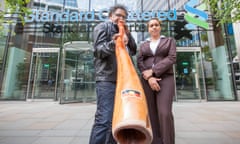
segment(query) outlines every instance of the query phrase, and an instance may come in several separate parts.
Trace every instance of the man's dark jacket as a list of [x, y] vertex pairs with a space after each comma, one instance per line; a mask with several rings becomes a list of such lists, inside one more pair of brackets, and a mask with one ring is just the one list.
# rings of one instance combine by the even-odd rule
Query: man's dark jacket
[[[103, 22], [97, 25], [94, 29], [93, 37], [94, 43], [93, 42], [94, 52], [95, 76], [96, 80], [97, 81], [107, 81], [116, 82], [117, 74], [117, 68], [115, 52], [115, 44], [113, 40], [112, 41], [112, 36], [117, 33], [118, 33], [118, 26], [115, 24], [109, 21], [105, 22]], [[137, 46], [134, 39], [133, 38], [129, 32], [127, 35], [129, 40], [127, 45], [128, 51], [131, 56], [135, 55], [136, 53]]]

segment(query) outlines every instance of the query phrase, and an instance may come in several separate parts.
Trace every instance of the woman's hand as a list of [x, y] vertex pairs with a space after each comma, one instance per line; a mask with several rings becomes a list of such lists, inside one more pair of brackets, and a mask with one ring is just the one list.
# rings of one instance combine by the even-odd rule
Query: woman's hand
[[148, 82], [150, 86], [153, 91], [160, 91], [161, 88], [158, 82], [162, 79], [159, 78], [153, 77], [150, 77], [148, 80]]
[[150, 70], [146, 70], [142, 72], [143, 77], [146, 81], [147, 80], [151, 77], [153, 73], [152, 69], [148, 69]]

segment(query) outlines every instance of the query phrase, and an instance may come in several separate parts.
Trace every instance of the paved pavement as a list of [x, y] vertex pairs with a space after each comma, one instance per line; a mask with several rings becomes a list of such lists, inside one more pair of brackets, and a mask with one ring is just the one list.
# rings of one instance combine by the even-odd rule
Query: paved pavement
[[[0, 144], [88, 144], [88, 141], [93, 120], [95, 109], [96, 108], [94, 103], [76, 103], [60, 105], [58, 102], [28, 102], [2, 101], [0, 104]], [[176, 133], [176, 144], [240, 144], [240, 102], [174, 102], [174, 109]]]

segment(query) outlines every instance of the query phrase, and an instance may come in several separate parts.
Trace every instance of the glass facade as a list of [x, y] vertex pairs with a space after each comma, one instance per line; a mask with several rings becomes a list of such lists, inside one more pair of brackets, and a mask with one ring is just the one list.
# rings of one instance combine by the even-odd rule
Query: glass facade
[[94, 69], [93, 63], [92, 32], [95, 25], [102, 21], [107, 20], [108, 12], [108, 8], [116, 3], [125, 4], [129, 10], [128, 21], [128, 27], [135, 39], [138, 45], [148, 37], [146, 22], [150, 17], [158, 17], [162, 22], [162, 34], [166, 36], [175, 37], [177, 45], [177, 62], [175, 66], [176, 90], [175, 100], [206, 100], [210, 101], [237, 100], [237, 78], [235, 74], [239, 69], [239, 63], [232, 61], [237, 54], [235, 43], [234, 31], [231, 24], [217, 25], [217, 20], [212, 19], [212, 15], [207, 11], [205, 6], [200, 3], [193, 7], [203, 12], [208, 17], [192, 17], [191, 10], [187, 8], [192, 6], [189, 0], [184, 0], [180, 1], [176, 0], [161, 1], [155, 0], [150, 1], [146, 0], [100, 0], [33, 0], [28, 6], [34, 11], [26, 20], [25, 26], [16, 21], [10, 24], [6, 24], [0, 35], [0, 100], [23, 100], [46, 99], [58, 100], [62, 103], [95, 101], [95, 92]]

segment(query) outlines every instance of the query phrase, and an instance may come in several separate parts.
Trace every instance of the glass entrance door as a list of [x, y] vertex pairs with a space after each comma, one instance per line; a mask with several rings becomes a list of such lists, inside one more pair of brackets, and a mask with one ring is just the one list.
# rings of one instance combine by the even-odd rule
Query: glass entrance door
[[177, 50], [177, 61], [175, 67], [176, 88], [176, 96], [175, 98], [177, 101], [182, 100], [199, 100], [205, 99], [206, 95], [205, 88], [205, 84], [203, 72], [203, 68], [201, 56], [201, 52], [199, 47], [178, 47]]
[[27, 98], [28, 100], [41, 99], [46, 99], [57, 100], [57, 88], [58, 74], [59, 48], [33, 48], [32, 56], [31, 61], [30, 73], [29, 74]]
[[81, 102], [87, 102], [96, 100], [95, 87], [94, 69], [93, 58], [93, 53], [91, 44], [90, 44], [86, 41], [71, 41], [73, 42], [69, 42], [65, 43], [63, 48], [62, 69], [61, 80], [62, 84], [61, 88], [63, 92], [61, 94], [60, 103]]

